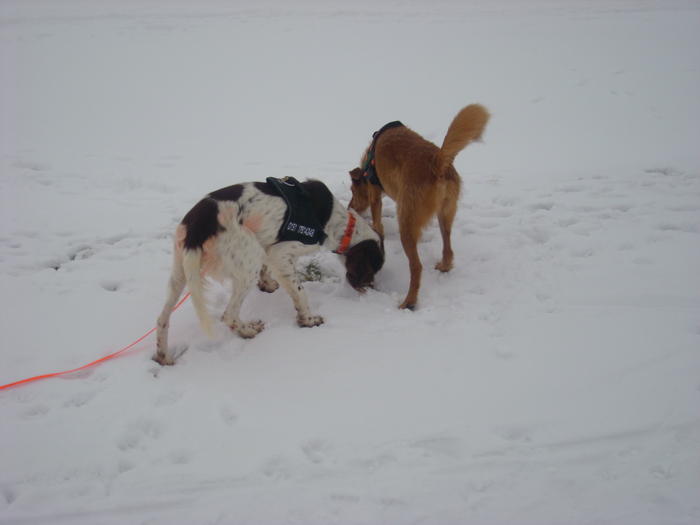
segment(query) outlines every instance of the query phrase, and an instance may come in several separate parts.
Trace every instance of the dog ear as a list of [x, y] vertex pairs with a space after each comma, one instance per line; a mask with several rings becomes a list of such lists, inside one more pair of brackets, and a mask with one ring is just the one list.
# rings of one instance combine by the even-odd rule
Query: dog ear
[[364, 178], [363, 175], [363, 171], [358, 167], [350, 171], [349, 173], [353, 183], [357, 184], [363, 182]]

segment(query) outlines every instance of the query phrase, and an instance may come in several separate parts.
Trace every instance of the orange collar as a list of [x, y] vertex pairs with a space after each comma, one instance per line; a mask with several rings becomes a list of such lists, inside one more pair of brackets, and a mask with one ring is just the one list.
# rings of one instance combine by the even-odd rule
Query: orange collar
[[349, 216], [347, 225], [343, 236], [338, 247], [335, 252], [342, 255], [348, 250], [350, 243], [352, 235], [354, 231], [356, 220], [355, 216], [349, 211]]

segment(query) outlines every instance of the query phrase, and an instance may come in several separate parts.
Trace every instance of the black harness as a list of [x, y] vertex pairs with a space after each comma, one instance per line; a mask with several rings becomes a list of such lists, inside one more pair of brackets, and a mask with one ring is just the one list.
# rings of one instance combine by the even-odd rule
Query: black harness
[[393, 121], [385, 125], [379, 130], [373, 133], [373, 140], [367, 152], [367, 156], [365, 164], [362, 168], [364, 178], [371, 183], [380, 186], [382, 189], [382, 184], [378, 177], [375, 164], [375, 150], [377, 141], [383, 132], [389, 129], [404, 126], [400, 121]]
[[276, 178], [268, 177], [265, 181], [274, 187], [287, 204], [287, 212], [278, 234], [279, 242], [288, 241], [297, 241], [306, 244], [321, 244], [327, 236], [320, 224], [308, 193], [300, 183], [293, 177]]

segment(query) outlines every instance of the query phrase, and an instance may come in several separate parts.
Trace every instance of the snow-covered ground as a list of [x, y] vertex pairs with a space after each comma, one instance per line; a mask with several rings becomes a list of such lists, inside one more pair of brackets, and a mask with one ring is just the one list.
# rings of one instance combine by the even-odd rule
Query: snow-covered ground
[[[307, 285], [310, 301], [327, 323], [315, 329], [296, 328], [291, 300], [283, 293], [250, 293], [243, 314], [267, 321], [260, 336], [246, 342], [220, 327], [216, 340], [205, 339], [188, 302], [172, 318], [171, 343], [186, 351], [176, 366], [163, 369], [152, 362], [152, 337], [123, 357], [91, 370], [0, 392], [0, 523], [447, 524], [700, 524], [700, 2], [687, 0], [375, 1], [40, 1], [0, 0], [0, 384], [84, 364], [131, 342], [152, 327], [164, 300], [174, 226], [201, 194], [237, 182], [285, 175], [320, 178], [345, 202], [350, 199], [347, 171], [355, 166], [374, 129], [397, 118], [439, 144], [452, 117], [467, 103], [482, 102], [493, 114], [483, 143], [470, 146], [455, 161], [465, 185], [453, 235], [457, 267], [446, 276], [432, 270], [442, 247], [435, 223], [427, 229], [420, 247], [425, 269], [419, 307], [414, 313], [396, 309], [408, 286], [408, 267], [397, 237], [393, 203], [385, 199], [387, 261], [374, 290], [360, 297], [344, 282], [341, 263], [331, 253], [315, 256], [325, 278]], [[220, 287], [212, 290], [213, 307], [222, 310], [226, 296]]]

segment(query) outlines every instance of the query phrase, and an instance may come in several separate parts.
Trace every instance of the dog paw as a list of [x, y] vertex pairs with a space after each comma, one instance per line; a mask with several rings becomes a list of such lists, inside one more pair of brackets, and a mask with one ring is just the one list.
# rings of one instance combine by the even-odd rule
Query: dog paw
[[415, 302], [411, 302], [411, 301], [406, 300], [398, 307], [401, 309], [406, 309], [412, 311], [414, 311], [416, 306]]
[[152, 360], [154, 361], [162, 366], [171, 366], [175, 364], [175, 360], [168, 356], [163, 354], [157, 353], [153, 355]]
[[311, 327], [318, 326], [324, 323], [323, 317], [319, 316], [307, 316], [297, 315], [297, 322], [300, 327]]
[[249, 339], [254, 337], [261, 332], [264, 328], [264, 322], [260, 320], [257, 320], [246, 323], [242, 323], [235, 328], [236, 332], [243, 338]]
[[267, 280], [258, 280], [258, 287], [261, 291], [269, 293], [273, 293], [275, 291], [279, 288], [279, 283], [272, 279]]
[[449, 272], [453, 267], [453, 266], [450, 262], [449, 264], [441, 261], [435, 265], [435, 269], [440, 271], [441, 272]]

